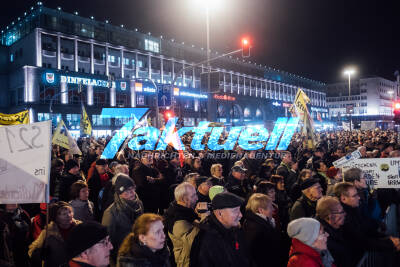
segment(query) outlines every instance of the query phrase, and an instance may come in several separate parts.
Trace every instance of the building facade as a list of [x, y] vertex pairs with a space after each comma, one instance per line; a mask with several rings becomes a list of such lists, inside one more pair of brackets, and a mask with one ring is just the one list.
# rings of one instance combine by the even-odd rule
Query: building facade
[[[293, 101], [298, 88], [302, 88], [311, 99], [310, 109], [315, 118], [317, 113], [321, 113], [324, 119], [328, 119], [328, 113], [323, 83], [311, 80], [246, 61], [241, 58], [232, 56], [216, 60], [211, 63], [211, 71], [219, 73], [217, 84], [209, 91], [201, 86], [201, 74], [207, 72], [207, 65], [196, 65], [207, 57], [204, 49], [145, 33], [100, 21], [65, 12], [60, 9], [50, 9], [39, 3], [2, 30], [1, 34], [0, 61], [0, 111], [12, 113], [29, 108], [31, 121], [56, 120], [63, 119], [72, 131], [79, 131], [81, 100], [85, 105], [92, 122], [96, 135], [110, 134], [112, 130], [120, 128], [128, 120], [120, 118], [104, 118], [100, 116], [103, 107], [148, 107], [152, 110], [148, 116], [154, 120], [156, 104], [162, 105], [160, 112], [169, 109], [183, 119], [184, 125], [194, 125], [212, 115], [212, 120], [230, 125], [259, 124], [274, 120], [279, 116], [288, 115], [288, 108]], [[175, 81], [170, 92], [171, 97], [160, 98], [158, 91]], [[210, 57], [217, 57], [219, 53], [213, 51]]]
[[348, 82], [344, 82], [329, 84], [326, 87], [327, 103], [329, 110], [329, 115], [332, 121], [349, 121], [351, 112], [352, 119], [355, 127], [360, 126], [361, 121], [376, 121], [384, 123], [388, 123], [392, 121], [393, 115], [393, 103], [400, 98], [397, 86], [397, 82], [388, 80], [380, 77], [368, 77], [370, 78], [352, 79], [350, 85], [351, 83], [350, 98], [349, 95], [349, 87]]

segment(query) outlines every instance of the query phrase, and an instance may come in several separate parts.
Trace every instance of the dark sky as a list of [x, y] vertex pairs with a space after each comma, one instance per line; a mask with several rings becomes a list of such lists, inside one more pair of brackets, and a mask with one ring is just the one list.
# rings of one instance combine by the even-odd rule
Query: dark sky
[[[251, 37], [253, 47], [251, 61], [313, 79], [328, 82], [343, 80], [342, 69], [351, 63], [357, 67], [359, 77], [377, 75], [392, 79], [394, 71], [400, 68], [400, 24], [399, 9], [394, 0], [241, 0], [211, 0], [210, 3], [221, 2], [216, 6], [210, 7], [210, 32], [211, 48], [220, 52], [227, 52], [239, 48], [241, 36], [247, 35]], [[200, 47], [206, 47], [206, 36], [204, 0], [52, 0], [43, 1], [45, 6], [55, 8], [60, 5], [64, 11], [71, 12], [78, 11], [80, 15], [88, 17], [93, 15], [97, 21], [108, 19], [115, 25], [123, 24], [129, 28], [137, 28], [143, 32], [150, 32], [156, 36], [163, 36]], [[37, 1], [25, 0], [5, 1], [0, 12], [0, 24], [3, 28], [33, 5]]]

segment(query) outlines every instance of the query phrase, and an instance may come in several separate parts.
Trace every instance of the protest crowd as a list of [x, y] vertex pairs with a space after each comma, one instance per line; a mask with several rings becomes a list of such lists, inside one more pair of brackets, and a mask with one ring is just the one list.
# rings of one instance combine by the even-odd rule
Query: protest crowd
[[[397, 133], [392, 131], [355, 131], [316, 132], [314, 148], [308, 148], [300, 134], [295, 134], [286, 151], [245, 151], [238, 146], [230, 151], [193, 150], [190, 145], [194, 135], [186, 134], [181, 138], [186, 150], [178, 152], [170, 144], [165, 151], [133, 151], [125, 143], [113, 159], [100, 158], [110, 138], [80, 138], [76, 141], [83, 155], [74, 155], [66, 149], [53, 144], [49, 191], [51, 199], [50, 204], [2, 204], [0, 212], [0, 266], [46, 266], [50, 267], [69, 266], [167, 267], [171, 266], [186, 267], [244, 267], [248, 266], [287, 267], [356, 267], [367, 252], [383, 252], [388, 262], [381, 266], [400, 266], [399, 256], [400, 242], [398, 237], [386, 233], [385, 214], [389, 206], [400, 204], [400, 190], [393, 188], [372, 188], [363, 169], [351, 168], [343, 171], [332, 163], [354, 151], [359, 151], [361, 158], [400, 158], [400, 147]], [[207, 134], [202, 143], [207, 143]]]

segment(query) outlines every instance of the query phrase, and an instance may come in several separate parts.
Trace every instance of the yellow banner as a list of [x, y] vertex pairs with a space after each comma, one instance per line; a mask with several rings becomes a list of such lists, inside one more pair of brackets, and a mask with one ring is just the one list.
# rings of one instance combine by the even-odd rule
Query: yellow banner
[[52, 142], [52, 143], [68, 149], [70, 148], [69, 143], [68, 135], [67, 133], [67, 129], [62, 119], [58, 124], [56, 129], [53, 135]]
[[92, 133], [92, 128], [90, 120], [88, 115], [86, 111], [84, 106], [82, 105], [81, 123], [80, 124], [81, 132], [85, 135], [89, 135], [89, 137]]
[[6, 114], [0, 113], [0, 125], [9, 125], [28, 124], [29, 122], [29, 112], [28, 110], [13, 114]]

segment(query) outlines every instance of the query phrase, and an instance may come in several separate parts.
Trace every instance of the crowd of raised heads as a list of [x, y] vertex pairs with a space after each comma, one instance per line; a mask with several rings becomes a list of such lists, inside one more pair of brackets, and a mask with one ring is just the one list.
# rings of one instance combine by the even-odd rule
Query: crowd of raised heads
[[[296, 133], [286, 151], [245, 151], [238, 146], [229, 151], [193, 150], [190, 145], [194, 135], [186, 135], [181, 138], [186, 149], [182, 152], [175, 151], [170, 144], [165, 151], [133, 151], [125, 144], [111, 160], [100, 157], [111, 138], [81, 138], [76, 141], [83, 155], [72, 155], [68, 150], [52, 145], [52, 165], [49, 184], [50, 204], [1, 204], [0, 209], [0, 266], [30, 267], [43, 266], [49, 267], [68, 266], [72, 267], [103, 266], [134, 267], [207, 267], [211, 266], [226, 267], [268, 266], [275, 267], [356, 267], [367, 253], [377, 252], [385, 253], [388, 262], [380, 266], [400, 266], [399, 255], [400, 241], [397, 236], [386, 234], [385, 215], [388, 207], [400, 204], [400, 193], [398, 189], [371, 188], [363, 169], [351, 168], [344, 171], [333, 166], [333, 162], [358, 149], [362, 158], [400, 158], [400, 148], [397, 132], [376, 130], [372, 131], [333, 132], [316, 133], [314, 149], [306, 149], [303, 137]], [[207, 134], [202, 143], [207, 143]]]

